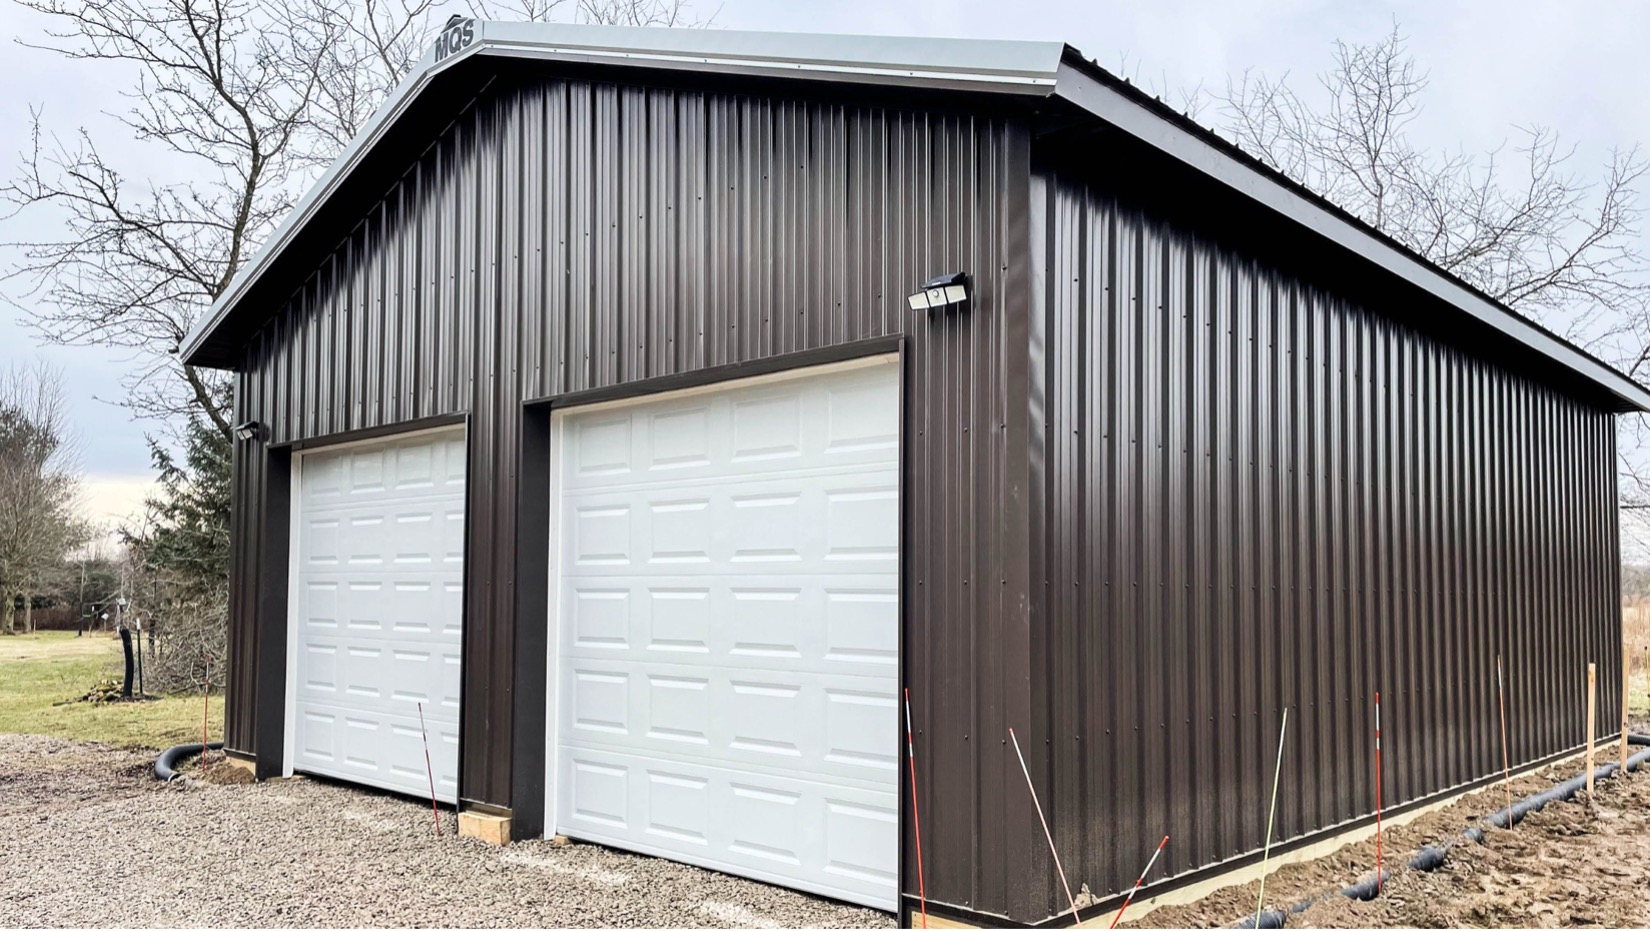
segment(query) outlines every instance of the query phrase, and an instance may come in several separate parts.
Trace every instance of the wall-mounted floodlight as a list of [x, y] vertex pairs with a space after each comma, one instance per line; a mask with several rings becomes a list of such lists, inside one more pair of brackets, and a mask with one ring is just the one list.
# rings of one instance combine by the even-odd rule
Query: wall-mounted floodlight
[[921, 290], [908, 295], [908, 303], [912, 311], [926, 311], [950, 308], [959, 308], [967, 302], [970, 296], [970, 285], [967, 274], [963, 272], [955, 272], [932, 278], [924, 284]]
[[256, 421], [248, 421], [232, 427], [232, 431], [236, 439], [243, 441], [250, 441], [260, 438], [262, 434], [262, 425]]

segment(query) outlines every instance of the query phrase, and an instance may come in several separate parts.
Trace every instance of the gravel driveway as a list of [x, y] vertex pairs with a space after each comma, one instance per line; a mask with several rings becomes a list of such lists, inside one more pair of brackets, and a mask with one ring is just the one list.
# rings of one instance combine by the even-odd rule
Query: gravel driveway
[[164, 787], [150, 778], [150, 756], [43, 737], [0, 734], [0, 926], [391, 926], [892, 927], [891, 916], [676, 863], [585, 845], [560, 848], [540, 839], [499, 848], [451, 835], [453, 815], [445, 814], [446, 837], [434, 837], [429, 809], [414, 801], [307, 780], [236, 786], [183, 782]]

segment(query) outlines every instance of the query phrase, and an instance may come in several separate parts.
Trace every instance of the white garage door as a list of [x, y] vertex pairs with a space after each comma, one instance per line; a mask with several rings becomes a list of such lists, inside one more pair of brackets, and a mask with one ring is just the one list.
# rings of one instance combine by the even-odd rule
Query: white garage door
[[897, 363], [881, 360], [564, 414], [557, 419], [559, 504], [554, 543], [558, 624], [551, 803], [559, 832], [890, 910], [896, 908], [898, 843], [899, 393]]
[[303, 454], [298, 460], [295, 479], [295, 571], [290, 622], [288, 768], [427, 797], [430, 791], [417, 705], [422, 702], [437, 799], [456, 802], [462, 617], [465, 446], [463, 432], [445, 431]]

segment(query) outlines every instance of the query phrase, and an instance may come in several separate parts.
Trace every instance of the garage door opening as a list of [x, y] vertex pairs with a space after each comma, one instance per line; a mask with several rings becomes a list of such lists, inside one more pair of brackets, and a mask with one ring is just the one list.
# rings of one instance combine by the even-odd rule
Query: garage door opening
[[547, 805], [559, 833], [889, 910], [897, 908], [900, 590], [900, 382], [897, 356], [876, 358], [557, 412], [553, 420]]
[[465, 441], [462, 429], [447, 429], [309, 451], [295, 455], [292, 479], [292, 562], [289, 597], [285, 771], [318, 774], [429, 799], [431, 778], [424, 762], [423, 730], [427, 730], [436, 799], [456, 803], [463, 603], [465, 472]]

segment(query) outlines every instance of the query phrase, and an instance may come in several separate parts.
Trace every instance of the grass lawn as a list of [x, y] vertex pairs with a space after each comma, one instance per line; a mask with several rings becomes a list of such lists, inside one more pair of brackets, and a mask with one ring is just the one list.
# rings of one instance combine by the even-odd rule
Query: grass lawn
[[[174, 696], [142, 702], [96, 703], [73, 701], [84, 695], [101, 679], [121, 676], [122, 654], [119, 638], [102, 632], [77, 638], [73, 632], [49, 631], [26, 635], [0, 636], [0, 733], [35, 733], [133, 748], [160, 748], [201, 739], [202, 704], [199, 696]], [[212, 740], [222, 739], [223, 707], [220, 695], [211, 696], [209, 726]]]

